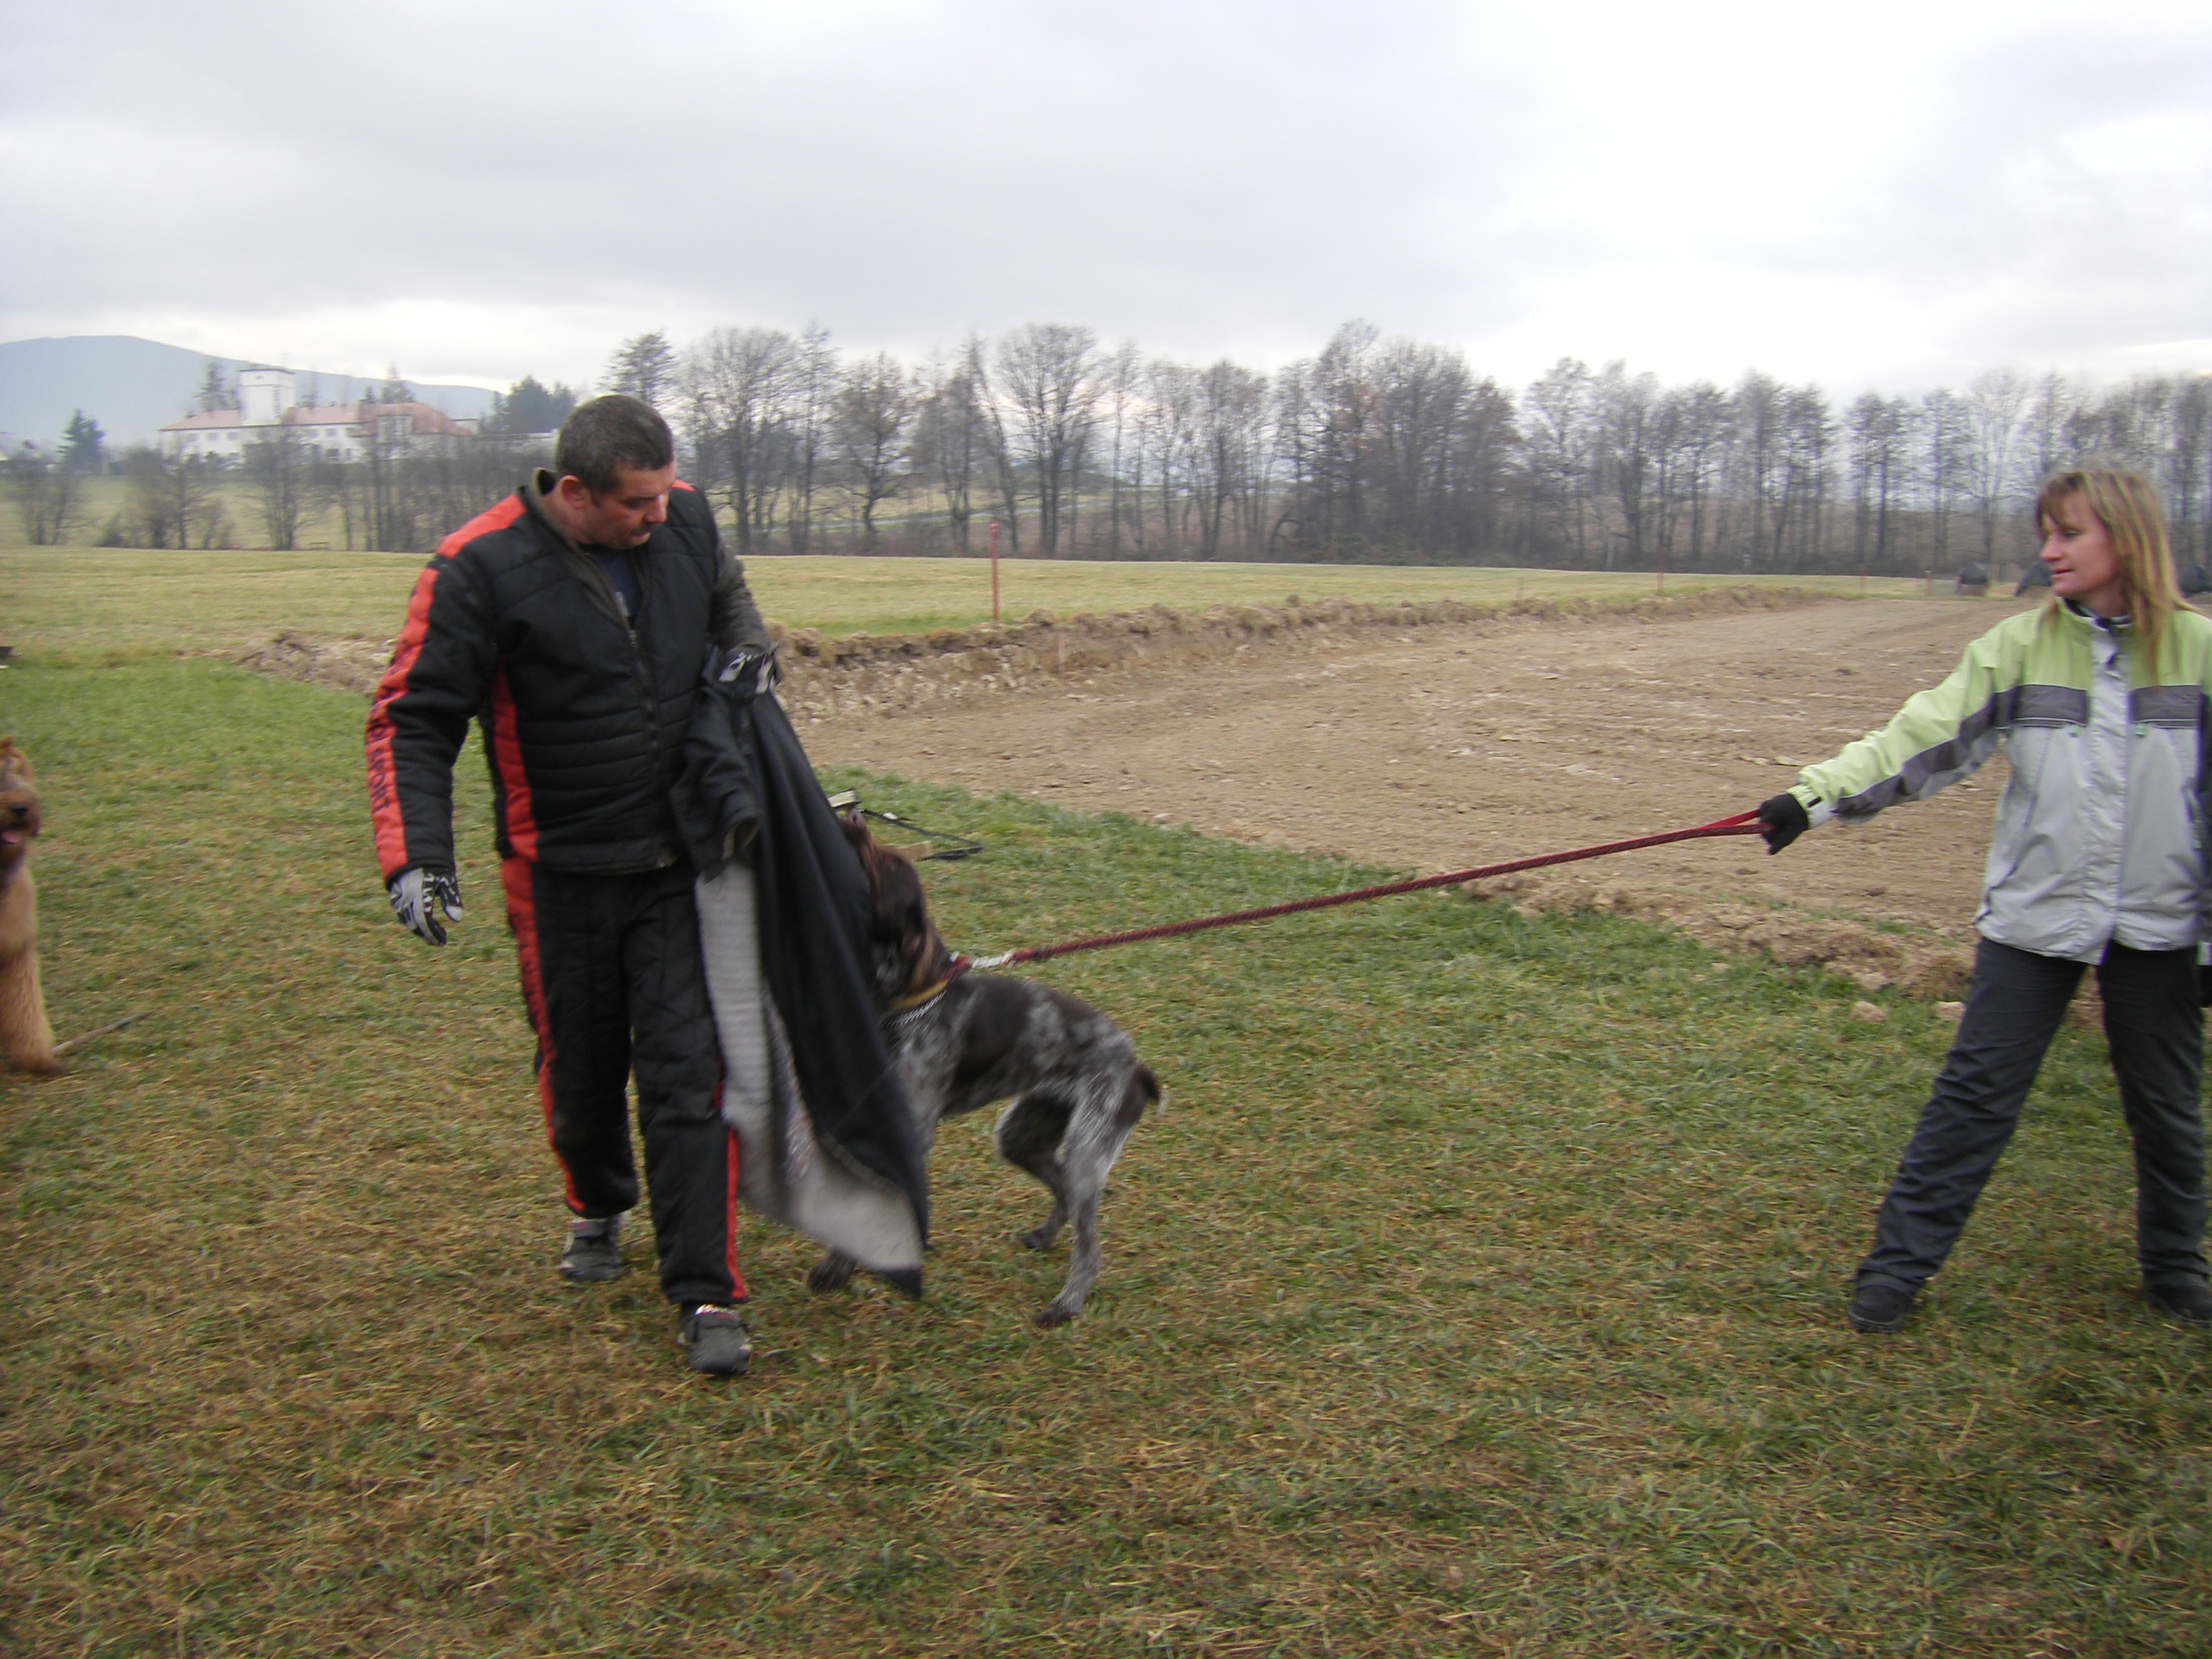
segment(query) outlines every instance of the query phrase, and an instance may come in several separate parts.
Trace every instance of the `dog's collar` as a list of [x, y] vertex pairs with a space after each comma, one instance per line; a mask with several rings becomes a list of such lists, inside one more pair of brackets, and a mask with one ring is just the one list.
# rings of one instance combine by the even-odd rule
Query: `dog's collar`
[[919, 991], [909, 994], [886, 1005], [885, 1013], [894, 1015], [909, 1014], [919, 1011], [934, 1001], [963, 974], [971, 966], [970, 958], [957, 954], [951, 957], [945, 972], [930, 985]]

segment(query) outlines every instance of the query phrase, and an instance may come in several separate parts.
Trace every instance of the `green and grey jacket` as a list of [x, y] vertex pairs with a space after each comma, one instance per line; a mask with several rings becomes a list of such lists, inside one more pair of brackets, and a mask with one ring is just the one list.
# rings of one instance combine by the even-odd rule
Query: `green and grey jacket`
[[2208, 692], [2212, 692], [2212, 618], [2185, 609], [2170, 618], [2159, 665], [2154, 669], [2131, 626], [2067, 605], [2014, 615], [1972, 643], [1947, 680], [1909, 700], [1885, 727], [1802, 772], [1793, 791], [1814, 821], [1862, 822], [1898, 802], [1921, 799], [1975, 772], [2002, 743], [2012, 772], [1997, 810], [1977, 927], [1985, 939], [2040, 954], [2094, 963], [2111, 940], [2137, 950], [2179, 950], [2212, 938], [2206, 852]]

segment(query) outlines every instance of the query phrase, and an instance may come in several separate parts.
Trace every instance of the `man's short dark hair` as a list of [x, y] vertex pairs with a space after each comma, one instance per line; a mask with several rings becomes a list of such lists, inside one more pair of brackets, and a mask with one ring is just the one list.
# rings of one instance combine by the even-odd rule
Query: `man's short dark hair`
[[595, 398], [576, 407], [561, 428], [556, 442], [555, 462], [556, 476], [574, 476], [595, 498], [617, 489], [623, 470], [653, 471], [670, 465], [674, 461], [674, 442], [667, 422], [651, 405], [631, 395], [615, 393]]

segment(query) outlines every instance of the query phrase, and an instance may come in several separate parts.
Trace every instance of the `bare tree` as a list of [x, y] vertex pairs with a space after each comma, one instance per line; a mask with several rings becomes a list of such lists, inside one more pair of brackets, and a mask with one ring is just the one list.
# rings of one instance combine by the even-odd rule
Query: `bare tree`
[[1580, 562], [1587, 557], [1587, 515], [1595, 469], [1592, 454], [1592, 374], [1586, 363], [1564, 356], [1528, 388], [1523, 398], [1522, 429], [1528, 442], [1531, 494], [1530, 508], [1539, 536]]
[[1058, 324], [1028, 324], [1012, 331], [998, 343], [995, 356], [1003, 385], [1018, 416], [1022, 460], [1030, 470], [1038, 512], [1040, 550], [1048, 558], [1058, 556], [1062, 518], [1076, 475], [1076, 464], [1087, 444], [1100, 394], [1096, 336], [1089, 328]]
[[2031, 398], [2031, 389], [2021, 375], [2009, 368], [1987, 371], [1971, 382], [1963, 402], [1970, 441], [1966, 458], [1966, 483], [1981, 530], [1980, 558], [1985, 565], [1996, 562], [1998, 524], [2014, 498], [2017, 487], [2016, 458], [2023, 416]]
[[2165, 477], [2176, 552], [2190, 562], [2202, 562], [2212, 550], [2212, 501], [2206, 499], [2212, 489], [2212, 381], [2199, 374], [2182, 380], [2171, 402], [2171, 428]]
[[159, 449], [141, 447], [125, 453], [121, 466], [128, 485], [134, 544], [159, 549], [212, 545], [222, 515], [214, 463], [206, 458], [166, 457]]
[[823, 484], [830, 447], [832, 410], [837, 384], [836, 365], [827, 331], [811, 324], [797, 337], [793, 361], [792, 397], [782, 427], [787, 494], [787, 538], [792, 553], [808, 551], [815, 526], [817, 497]]
[[1020, 460], [1010, 428], [1004, 399], [990, 373], [988, 355], [980, 337], [970, 334], [962, 348], [962, 370], [974, 392], [979, 419], [977, 429], [989, 467], [991, 482], [999, 501], [1011, 553], [1018, 556], [1021, 550], [1020, 512]]
[[1911, 454], [1918, 411], [1905, 400], [1868, 392], [1854, 402], [1845, 423], [1854, 508], [1853, 561], [1863, 570], [1888, 568], [1899, 552], [1900, 513], [1912, 472]]
[[5, 469], [28, 544], [33, 545], [65, 545], [82, 512], [83, 491], [82, 475], [36, 454], [26, 453], [9, 459]]
[[2045, 479], [2064, 468], [2073, 458], [2072, 436], [2081, 399], [2073, 384], [2054, 371], [2043, 376], [2036, 384], [2024, 410], [2019, 458], [2021, 487], [2030, 493], [2039, 489]]
[[1631, 376], [1624, 362], [1617, 360], [1606, 367], [1592, 386], [1598, 477], [1609, 484], [1623, 528], [1607, 538], [1605, 565], [1612, 568], [1615, 540], [1621, 542], [1625, 564], [1633, 568], [1645, 561], [1658, 460], [1656, 430], [1659, 392], [1656, 377], [1647, 373]]
[[1266, 376], [1224, 360], [1193, 377], [1194, 427], [1192, 447], [1194, 486], [1200, 531], [1199, 557], [1208, 560], [1222, 557], [1225, 548], [1224, 531], [1243, 527], [1247, 547], [1251, 545], [1255, 515], [1248, 511], [1231, 514], [1254, 500], [1264, 485], [1268, 386]]
[[964, 356], [948, 367], [939, 362], [926, 376], [931, 388], [919, 406], [915, 424], [915, 463], [916, 471], [926, 474], [942, 500], [952, 545], [961, 554], [970, 552], [972, 495], [985, 454], [977, 390], [969, 374]]
[[[1136, 459], [1133, 450], [1125, 449], [1132, 429], [1132, 416], [1139, 395], [1142, 363], [1136, 344], [1127, 342], [1105, 360], [1102, 368], [1102, 420], [1104, 423], [1109, 500], [1105, 556], [1109, 559], [1120, 558], [1129, 495], [1128, 466]], [[1136, 529], [1135, 545], [1141, 550], [1144, 540], [1140, 523]], [[1141, 483], [1135, 495], [1141, 519]]]
[[295, 550], [307, 495], [309, 460], [293, 428], [280, 424], [271, 433], [244, 446], [244, 472], [252, 489], [270, 549], [276, 550]]
[[1929, 532], [1926, 556], [1930, 571], [1949, 565], [1953, 520], [1961, 502], [1967, 499], [1972, 433], [1970, 417], [1963, 399], [1948, 389], [1939, 387], [1923, 395], [1920, 402], [1918, 422], [1922, 456], [1920, 483]]
[[1197, 399], [1197, 370], [1164, 358], [1149, 362], [1146, 370], [1146, 398], [1138, 422], [1138, 441], [1158, 505], [1156, 547], [1161, 557], [1179, 557], [1188, 547], [1186, 511], [1191, 495]]
[[866, 548], [873, 552], [878, 543], [876, 509], [901, 493], [908, 479], [909, 439], [918, 401], [909, 372], [888, 354], [849, 366], [841, 378], [835, 398], [834, 416], [836, 452], [845, 487], [860, 516]]
[[714, 452], [713, 473], [721, 485], [738, 554], [750, 557], [770, 523], [778, 439], [795, 380], [796, 343], [783, 331], [723, 328], [713, 331], [692, 350], [685, 369], [687, 416], [696, 448]]

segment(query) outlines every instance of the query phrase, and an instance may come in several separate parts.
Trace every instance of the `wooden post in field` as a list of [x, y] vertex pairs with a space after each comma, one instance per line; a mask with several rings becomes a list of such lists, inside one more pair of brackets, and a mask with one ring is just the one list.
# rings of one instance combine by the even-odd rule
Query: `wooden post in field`
[[989, 538], [992, 601], [992, 619], [994, 625], [1000, 622], [999, 564], [999, 521], [994, 517], [989, 523]]

